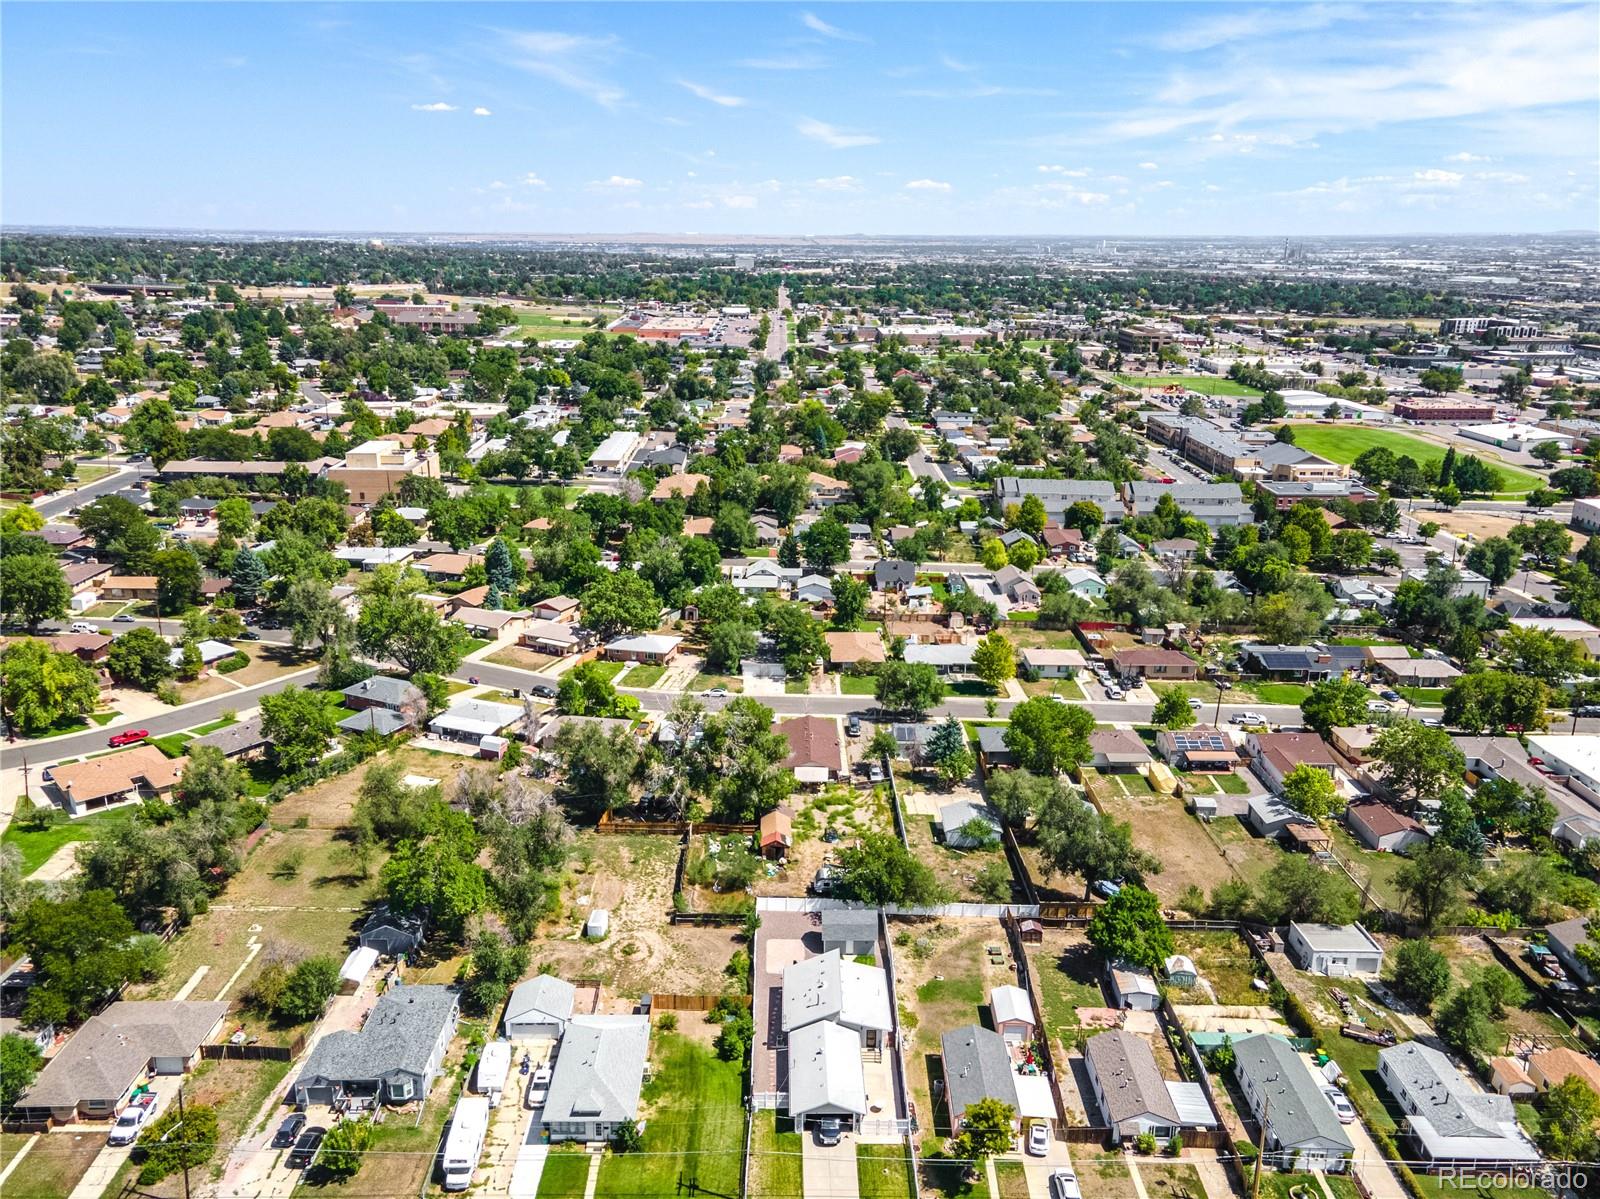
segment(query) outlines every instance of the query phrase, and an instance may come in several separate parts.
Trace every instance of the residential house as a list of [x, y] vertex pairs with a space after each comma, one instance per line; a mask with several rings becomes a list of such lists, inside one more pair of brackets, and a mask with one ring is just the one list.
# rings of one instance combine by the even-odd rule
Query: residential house
[[604, 646], [603, 655], [607, 660], [661, 665], [670, 662], [677, 653], [683, 641], [681, 636], [670, 634], [640, 634], [613, 639]]
[[1097, 729], [1090, 733], [1089, 742], [1093, 757], [1090, 764], [1100, 772], [1125, 773], [1134, 772], [1153, 761], [1151, 755], [1139, 735], [1127, 729]]
[[1578, 917], [1546, 926], [1545, 931], [1547, 945], [1564, 967], [1575, 979], [1592, 986], [1595, 981], [1595, 974], [1578, 955], [1578, 949], [1582, 946], [1595, 944], [1591, 937], [1591, 923], [1586, 917]]
[[44, 768], [43, 781], [55, 790], [69, 814], [74, 817], [119, 804], [169, 796], [174, 789], [187, 763], [187, 758], [170, 759], [154, 745], [142, 744], [131, 749]]
[[1083, 599], [1097, 601], [1104, 598], [1108, 589], [1104, 580], [1096, 570], [1081, 566], [1068, 568], [1060, 573], [1069, 591]]
[[1547, 1091], [1575, 1076], [1584, 1082], [1591, 1090], [1600, 1096], [1600, 1065], [1593, 1057], [1564, 1046], [1534, 1052], [1529, 1056], [1526, 1077], [1530, 1086], [1540, 1091]]
[[[1185, 1124], [1169, 1088], [1175, 1085], [1164, 1080], [1148, 1042], [1136, 1034], [1118, 1029], [1095, 1034], [1084, 1043], [1083, 1054], [1094, 1098], [1104, 1124], [1111, 1129], [1111, 1140], [1116, 1145], [1148, 1133], [1163, 1141], [1179, 1131]], [[1210, 1108], [1201, 1101], [1208, 1116]]]
[[676, 497], [690, 498], [701, 484], [709, 484], [708, 476], [692, 473], [670, 474], [661, 479], [656, 485], [651, 494], [651, 499], [657, 502]]
[[873, 567], [873, 589], [880, 591], [903, 591], [914, 584], [917, 571], [916, 563], [896, 558], [884, 558], [877, 561]]
[[578, 599], [566, 596], [556, 596], [542, 600], [532, 606], [531, 615], [536, 620], [560, 623], [573, 623], [577, 621], [581, 604]]
[[413, 567], [431, 580], [444, 580], [453, 581], [462, 579], [470, 567], [483, 561], [482, 555], [445, 552], [440, 552], [429, 555], [415, 562]]
[[1084, 544], [1082, 531], [1076, 528], [1069, 529], [1054, 525], [1048, 525], [1042, 530], [1041, 539], [1047, 556], [1053, 560], [1064, 555], [1072, 555], [1081, 550]]
[[881, 663], [886, 660], [886, 650], [881, 637], [875, 632], [855, 632], [829, 631], [824, 634], [827, 647], [826, 662], [829, 669], [838, 669], [855, 665], [868, 665]]
[[853, 1031], [859, 1048], [879, 1049], [893, 1044], [894, 1014], [886, 973], [882, 968], [844, 959], [837, 949], [789, 965], [782, 972], [781, 1027], [787, 1037], [818, 1021], [831, 1021]]
[[1450, 686], [1453, 680], [1461, 677], [1462, 672], [1449, 662], [1426, 657], [1419, 658], [1387, 659], [1374, 664], [1375, 672], [1394, 686], [1407, 686], [1423, 688], [1444, 688]]
[[503, 1022], [505, 1037], [514, 1040], [539, 1038], [560, 1039], [573, 1017], [576, 989], [572, 983], [553, 974], [538, 974], [517, 984], [512, 990], [504, 1011]]
[[102, 600], [157, 601], [159, 588], [159, 579], [155, 576], [133, 576], [109, 575], [104, 578], [100, 593]]
[[759, 852], [763, 858], [780, 859], [786, 857], [793, 844], [793, 815], [790, 809], [780, 806], [761, 816], [758, 827]]
[[471, 637], [495, 642], [517, 642], [529, 623], [530, 613], [526, 611], [472, 607], [458, 607], [450, 618], [463, 626]]
[[[984, 1099], [998, 1100], [1017, 1113], [1020, 1106], [1017, 1085], [1017, 1075], [1008, 1046], [1000, 1033], [970, 1023], [947, 1032], [940, 1038], [945, 1095], [951, 1129], [960, 1129], [966, 1110]], [[1013, 1126], [1020, 1127], [1020, 1120], [1014, 1117]]]
[[353, 714], [339, 721], [340, 730], [351, 733], [371, 731], [386, 736], [420, 725], [428, 711], [428, 701], [422, 691], [408, 680], [376, 675], [343, 689], [346, 707], [353, 709]]
[[1247, 824], [1259, 835], [1265, 838], [1274, 839], [1281, 835], [1288, 826], [1296, 824], [1312, 823], [1309, 818], [1292, 807], [1278, 795], [1263, 795], [1248, 798], [1245, 818]]
[[836, 951], [844, 958], [854, 959], [865, 956], [876, 958], [878, 952], [879, 930], [879, 915], [875, 908], [832, 908], [821, 912], [821, 939], [824, 953]]
[[484, 738], [494, 737], [506, 728], [521, 721], [524, 714], [520, 706], [475, 699], [464, 699], [457, 696], [446, 711], [433, 718], [428, 725], [429, 732], [444, 739], [470, 742], [482, 745]]
[[1199, 668], [1195, 660], [1176, 650], [1140, 646], [1117, 648], [1112, 653], [1114, 668], [1120, 675], [1158, 681], [1189, 680], [1197, 677]]
[[1321, 646], [1296, 646], [1250, 644], [1240, 647], [1240, 655], [1247, 671], [1269, 679], [1303, 682], [1314, 682], [1341, 677], [1348, 672], [1358, 673], [1365, 667], [1367, 660], [1362, 647]]
[[528, 621], [522, 630], [520, 644], [543, 654], [560, 657], [576, 652], [585, 647], [587, 640], [581, 631], [571, 623], [540, 619]]
[[118, 1001], [88, 1019], [44, 1065], [16, 1103], [16, 1114], [23, 1119], [61, 1123], [114, 1118], [127, 1104], [135, 1091], [155, 1077], [185, 1074], [198, 1063], [201, 1046], [213, 1041], [221, 1029], [230, 1004], [223, 1001]]
[[1252, 756], [1252, 768], [1259, 778], [1276, 793], [1281, 793], [1284, 780], [1297, 766], [1308, 765], [1327, 773], [1338, 781], [1340, 764], [1335, 753], [1319, 736], [1311, 733], [1287, 733], [1251, 732], [1245, 741]]
[[1536, 1094], [1538, 1088], [1529, 1073], [1518, 1059], [1507, 1056], [1496, 1056], [1490, 1060], [1490, 1083], [1496, 1093], [1515, 1098], [1529, 1098]]
[[1378, 1051], [1378, 1075], [1406, 1114], [1404, 1126], [1413, 1151], [1433, 1166], [1530, 1163], [1539, 1161], [1539, 1153], [1520, 1128], [1512, 1102], [1508, 1097], [1480, 1090], [1467, 1080], [1443, 1052], [1413, 1039]]
[[799, 1128], [811, 1127], [820, 1119], [837, 1119], [843, 1127], [853, 1129], [867, 1113], [865, 1079], [860, 1040], [852, 1030], [830, 1020], [821, 1020], [798, 1029], [788, 1037], [787, 1112]]
[[972, 674], [974, 644], [969, 642], [930, 644], [916, 643], [905, 646], [904, 660], [909, 664], [931, 664], [940, 676], [968, 676]]
[[550, 1142], [575, 1141], [587, 1143], [610, 1140], [620, 1124], [637, 1119], [648, 1055], [650, 1024], [647, 1015], [578, 1016], [569, 1021], [562, 1037], [540, 1122]]
[[1371, 801], [1353, 804], [1346, 809], [1344, 819], [1351, 832], [1369, 849], [1386, 852], [1401, 852], [1415, 845], [1426, 844], [1429, 838], [1425, 829], [1419, 822], [1384, 803]]
[[[972, 849], [998, 843], [1001, 835], [1001, 824], [998, 814], [985, 804], [967, 800], [959, 800], [941, 806], [936, 822], [938, 832], [945, 845], [955, 849]], [[974, 820], [988, 829], [987, 835], [977, 833]]]
[[1361, 924], [1337, 925], [1291, 922], [1286, 939], [1286, 950], [1293, 961], [1303, 970], [1328, 976], [1377, 975], [1381, 970], [1385, 955], [1384, 950]]
[[801, 578], [803, 571], [798, 567], [783, 567], [769, 559], [756, 559], [743, 566], [732, 568], [729, 578], [731, 585], [744, 594], [768, 593], [782, 596], [787, 594]]
[[1015, 756], [1004, 740], [1006, 727], [985, 725], [978, 728], [979, 759], [986, 772], [998, 768], [1010, 768], [1016, 765]]
[[1303, 1057], [1284, 1038], [1271, 1034], [1257, 1034], [1234, 1042], [1235, 1078], [1251, 1113], [1263, 1130], [1264, 1159], [1279, 1168], [1296, 1171], [1319, 1170], [1335, 1174], [1347, 1170], [1355, 1148]]
[[379, 903], [363, 923], [358, 936], [359, 946], [376, 949], [383, 956], [396, 958], [414, 953], [423, 942], [426, 931], [425, 921], [420, 914], [395, 910], [388, 903]]
[[398, 985], [381, 994], [359, 1031], [338, 1030], [327, 1034], [315, 1044], [290, 1092], [295, 1105], [331, 1105], [343, 1099], [396, 1104], [425, 1100], [442, 1069], [445, 1055], [456, 1028], [460, 1002], [454, 988], [437, 985]]
[[1156, 750], [1160, 757], [1171, 766], [1182, 771], [1232, 771], [1239, 760], [1239, 754], [1227, 734], [1212, 726], [1196, 726], [1183, 730], [1158, 730], [1156, 736]]
[[994, 573], [994, 585], [1005, 595], [1010, 604], [1025, 607], [1037, 607], [1043, 595], [1039, 588], [1029, 576], [1015, 566], [1007, 565]]
[[752, 519], [752, 525], [755, 535], [756, 544], [762, 546], [771, 546], [779, 544], [784, 538], [784, 533], [782, 527], [773, 516], [759, 512]]
[[270, 743], [262, 730], [260, 714], [251, 717], [205, 734], [201, 734], [193, 738], [186, 748], [205, 746], [220, 749], [227, 758], [250, 759], [260, 755]]
[[843, 777], [847, 773], [844, 752], [837, 718], [822, 716], [800, 716], [781, 722], [776, 729], [789, 741], [790, 753], [780, 765], [793, 771], [797, 780], [803, 784], [820, 784]]
[[1078, 671], [1087, 668], [1087, 661], [1080, 651], [1072, 649], [1056, 649], [1036, 647], [1025, 647], [1018, 652], [1024, 669], [1041, 678], [1073, 678]]
[[823, 575], [809, 574], [801, 577], [795, 586], [794, 599], [798, 602], [813, 605], [825, 605], [830, 606], [835, 602], [830, 578]]

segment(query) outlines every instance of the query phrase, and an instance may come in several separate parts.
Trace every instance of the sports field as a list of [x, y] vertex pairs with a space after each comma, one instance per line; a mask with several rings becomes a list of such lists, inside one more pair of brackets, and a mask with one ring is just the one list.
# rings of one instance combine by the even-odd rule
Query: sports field
[[1256, 398], [1262, 394], [1259, 390], [1220, 376], [1197, 376], [1161, 375], [1147, 376], [1115, 375], [1116, 382], [1130, 388], [1149, 389], [1179, 386], [1207, 395], [1217, 395], [1247, 398]]
[[522, 311], [517, 313], [518, 333], [525, 335], [530, 334], [540, 339], [582, 338], [586, 333], [594, 331], [593, 316], [602, 315], [596, 311], [565, 310], [565, 312], [549, 311]]
[[[1366, 450], [1382, 446], [1397, 455], [1409, 455], [1419, 463], [1436, 462], [1443, 458], [1446, 447], [1398, 432], [1370, 427], [1294, 424], [1295, 445], [1337, 463], [1350, 464]], [[1471, 453], [1499, 472], [1502, 480], [1502, 494], [1518, 495], [1543, 485], [1543, 480], [1529, 471], [1505, 463], [1491, 453], [1458, 448], [1458, 456]]]

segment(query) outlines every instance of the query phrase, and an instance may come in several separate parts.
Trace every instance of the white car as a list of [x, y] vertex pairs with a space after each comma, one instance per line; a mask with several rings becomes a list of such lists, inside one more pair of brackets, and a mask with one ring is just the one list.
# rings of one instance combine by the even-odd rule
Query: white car
[[115, 1146], [130, 1145], [136, 1140], [140, 1132], [155, 1116], [158, 1106], [157, 1096], [152, 1092], [146, 1092], [127, 1106], [119, 1116], [109, 1133], [108, 1144]]
[[1335, 1087], [1327, 1087], [1322, 1091], [1342, 1124], [1349, 1124], [1355, 1122], [1357, 1115], [1355, 1110], [1343, 1092]]
[[703, 692], [702, 695], [709, 698], [722, 698], [727, 697], [729, 693], [727, 689], [719, 686], [711, 688]]
[[1204, 701], [1197, 697], [1191, 697], [1187, 700], [1189, 705], [1194, 711], [1199, 711], [1203, 709], [1205, 705]]
[[1072, 1170], [1061, 1169], [1052, 1172], [1048, 1179], [1050, 1199], [1082, 1199], [1081, 1192], [1076, 1175]]
[[1384, 713], [1389, 713], [1391, 710], [1390, 705], [1386, 702], [1378, 700], [1372, 700], [1365, 705], [1368, 712], [1377, 714]]
[[1026, 1144], [1026, 1151], [1028, 1155], [1042, 1157], [1047, 1155], [1049, 1151], [1050, 1138], [1048, 1125], [1041, 1121], [1035, 1121], [1029, 1125]]

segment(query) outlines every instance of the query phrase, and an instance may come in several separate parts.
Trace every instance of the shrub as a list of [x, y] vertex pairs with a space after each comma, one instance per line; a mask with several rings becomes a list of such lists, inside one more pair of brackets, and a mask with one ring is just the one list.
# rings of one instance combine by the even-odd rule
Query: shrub
[[219, 673], [226, 674], [232, 673], [245, 668], [250, 665], [251, 660], [248, 655], [243, 652], [239, 652], [217, 663], [216, 668]]
[[169, 681], [162, 683], [157, 689], [156, 694], [158, 701], [173, 707], [180, 706], [183, 702], [181, 694], [175, 684]]
[[150, 1186], [187, 1167], [192, 1168], [205, 1164], [215, 1151], [220, 1136], [216, 1110], [208, 1105], [191, 1105], [186, 1107], [182, 1117], [182, 1133], [163, 1144], [162, 1139], [176, 1128], [181, 1118], [175, 1104], [140, 1134], [137, 1144], [140, 1158], [138, 1181], [141, 1186]]
[[725, 1061], [736, 1062], [744, 1060], [753, 1036], [753, 1020], [749, 1012], [742, 1012], [738, 1017], [725, 1021], [716, 1041], [716, 1049], [719, 1057]]
[[676, 1012], [666, 1012], [659, 1016], [657, 1020], [657, 1026], [660, 1031], [670, 1032], [676, 1030], [678, 1026], [678, 1017]]
[[1146, 1131], [1140, 1133], [1135, 1139], [1135, 1147], [1137, 1152], [1142, 1155], [1153, 1155], [1157, 1148], [1157, 1140], [1153, 1132]]

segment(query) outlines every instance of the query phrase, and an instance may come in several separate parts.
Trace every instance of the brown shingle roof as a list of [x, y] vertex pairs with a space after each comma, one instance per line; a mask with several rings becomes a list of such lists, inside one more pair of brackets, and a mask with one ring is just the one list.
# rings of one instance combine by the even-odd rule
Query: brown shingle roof
[[187, 762], [186, 758], [169, 759], [154, 745], [142, 745], [133, 749], [51, 768], [51, 780], [61, 791], [70, 793], [75, 802], [81, 803], [125, 793], [141, 780], [154, 790], [163, 791], [173, 787]]
[[780, 765], [788, 768], [824, 766], [841, 774], [845, 768], [837, 721], [832, 717], [804, 716], [784, 721], [777, 728], [788, 740], [792, 752]]

